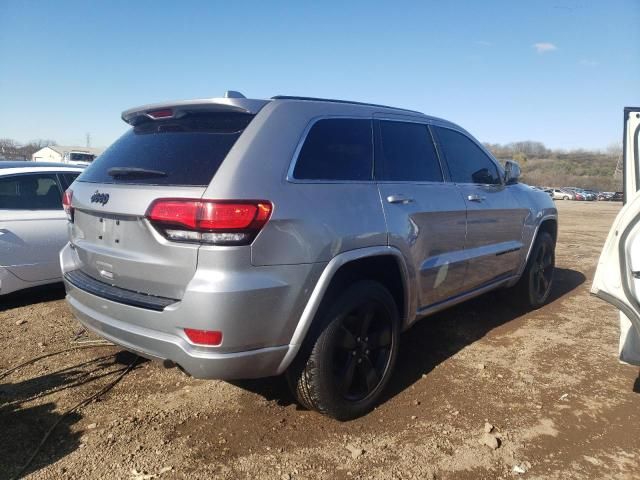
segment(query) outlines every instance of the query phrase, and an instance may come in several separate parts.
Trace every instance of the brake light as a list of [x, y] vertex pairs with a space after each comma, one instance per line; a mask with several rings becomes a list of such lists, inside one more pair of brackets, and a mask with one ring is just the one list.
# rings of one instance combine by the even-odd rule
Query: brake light
[[169, 118], [173, 116], [173, 110], [171, 109], [162, 109], [160, 110], [153, 111], [146, 113], [148, 114], [146, 115], [155, 120], [165, 118]]
[[184, 331], [188, 338], [192, 343], [211, 346], [219, 346], [222, 342], [222, 332], [218, 331], [201, 330], [195, 329], [185, 328]]
[[269, 219], [272, 211], [272, 203], [265, 201], [220, 201], [181, 199], [158, 199], [151, 204], [146, 215], [150, 222], [167, 238], [174, 241], [196, 242], [217, 245], [245, 245], [250, 244]]
[[74, 210], [71, 204], [72, 204], [73, 191], [71, 189], [67, 189], [64, 193], [62, 198], [62, 202], [63, 208], [66, 214], [69, 221], [72, 222], [74, 221]]

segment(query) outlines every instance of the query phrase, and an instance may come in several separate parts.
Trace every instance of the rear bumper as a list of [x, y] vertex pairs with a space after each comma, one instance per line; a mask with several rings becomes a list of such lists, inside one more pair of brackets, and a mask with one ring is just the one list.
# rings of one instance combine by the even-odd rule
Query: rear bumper
[[[224, 379], [256, 378], [280, 374], [291, 357], [285, 357], [290, 348], [291, 339], [307, 300], [308, 285], [316, 282], [323, 265], [308, 264], [267, 267], [249, 267], [242, 271], [225, 271], [224, 275], [199, 267], [181, 299], [159, 311], [122, 303], [82, 288], [82, 284], [64, 279], [68, 302], [74, 314], [85, 327], [98, 335], [146, 358], [171, 361], [196, 378]], [[216, 347], [193, 344], [184, 333], [185, 328], [222, 331], [223, 337], [222, 345]], [[68, 245], [60, 253], [63, 275], [78, 269], [74, 250]]]
[[110, 317], [87, 306], [92, 300], [112, 303], [93, 296], [74, 287], [65, 281], [68, 293], [67, 300], [75, 316], [84, 327], [102, 337], [128, 350], [153, 360], [170, 360], [178, 365], [189, 374], [197, 378], [222, 379], [257, 378], [276, 374], [288, 350], [289, 345], [229, 353], [220, 353], [213, 351], [204, 351], [199, 347], [191, 345], [181, 337], [142, 327]]

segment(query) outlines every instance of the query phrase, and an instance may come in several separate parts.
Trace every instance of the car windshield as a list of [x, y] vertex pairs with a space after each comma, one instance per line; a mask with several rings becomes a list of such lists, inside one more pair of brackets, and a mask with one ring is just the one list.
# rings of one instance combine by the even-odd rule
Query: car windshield
[[73, 161], [91, 162], [95, 159], [95, 155], [86, 153], [82, 153], [72, 152], [70, 155], [70, 160]]

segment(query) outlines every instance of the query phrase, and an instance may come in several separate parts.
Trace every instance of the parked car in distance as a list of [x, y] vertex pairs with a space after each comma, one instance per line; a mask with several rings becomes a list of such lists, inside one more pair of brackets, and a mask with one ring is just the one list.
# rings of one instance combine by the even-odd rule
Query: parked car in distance
[[571, 191], [574, 195], [574, 200], [579, 201], [586, 201], [586, 196], [581, 190], [574, 188], [568, 188], [567, 186], [567, 190]]
[[575, 200], [575, 195], [573, 191], [557, 188], [553, 188], [551, 189], [552, 193], [552, 198], [555, 200]]
[[421, 318], [493, 289], [512, 287], [512, 298], [525, 308], [538, 308], [546, 302], [552, 285], [558, 212], [548, 195], [518, 183], [520, 168], [511, 161], [503, 168], [473, 136], [454, 123], [410, 110], [347, 101], [281, 96], [266, 100], [248, 99], [233, 91], [224, 98], [163, 103], [126, 110], [121, 117], [133, 127], [88, 167], [66, 194], [71, 240], [60, 254], [69, 305], [79, 320], [89, 330], [143, 356], [176, 365], [197, 378], [251, 378], [285, 374], [297, 400], [306, 407], [342, 420], [358, 417], [374, 408], [391, 376], [402, 332]]
[[614, 195], [615, 192], [599, 192], [597, 196], [597, 200], [600, 201], [610, 201]]
[[20, 289], [62, 281], [58, 254], [68, 240], [67, 220], [61, 201], [63, 193], [80, 173], [83, 168], [57, 163], [33, 162], [0, 162], [0, 296]]
[[624, 193], [622, 192], [616, 192], [611, 196], [610, 201], [623, 201], [624, 199]]
[[564, 187], [564, 189], [570, 191], [574, 193], [574, 199], [580, 201], [591, 201], [596, 200], [596, 196], [593, 192], [587, 191], [583, 189], [575, 187]]

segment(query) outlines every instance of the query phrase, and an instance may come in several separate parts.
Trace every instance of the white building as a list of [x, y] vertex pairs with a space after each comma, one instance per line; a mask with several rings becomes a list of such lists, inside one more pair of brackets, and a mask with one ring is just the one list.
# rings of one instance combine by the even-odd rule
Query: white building
[[78, 146], [67, 146], [54, 145], [45, 147], [32, 154], [32, 161], [55, 162], [62, 162], [66, 154], [73, 152], [76, 153], [84, 153], [91, 154], [96, 156], [102, 153], [104, 149]]

